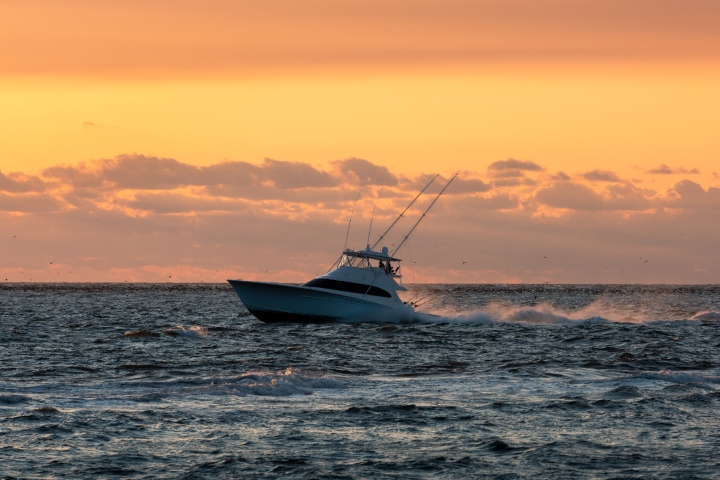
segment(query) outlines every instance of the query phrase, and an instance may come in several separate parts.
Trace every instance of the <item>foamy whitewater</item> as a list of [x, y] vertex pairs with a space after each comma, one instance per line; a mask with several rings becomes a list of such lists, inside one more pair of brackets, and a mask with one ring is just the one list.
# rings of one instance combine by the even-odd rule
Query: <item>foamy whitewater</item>
[[263, 324], [249, 315], [228, 285], [190, 285], [4, 284], [0, 294], [0, 478], [298, 478], [341, 479], [366, 478], [718, 478], [720, 474], [720, 286], [554, 285], [412, 285], [404, 298], [421, 304], [420, 313], [400, 318], [378, 318], [358, 323], [321, 325]]

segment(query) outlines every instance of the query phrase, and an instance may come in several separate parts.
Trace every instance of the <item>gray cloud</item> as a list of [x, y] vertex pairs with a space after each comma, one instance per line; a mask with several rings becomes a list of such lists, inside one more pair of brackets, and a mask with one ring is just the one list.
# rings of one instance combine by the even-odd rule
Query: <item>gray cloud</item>
[[112, 182], [119, 188], [140, 189], [162, 189], [175, 188], [182, 185], [197, 185], [200, 180], [200, 168], [179, 162], [173, 159], [134, 155], [121, 155], [112, 160], [105, 160], [100, 174], [102, 179]]
[[583, 177], [590, 181], [605, 182], [620, 182], [622, 181], [614, 172], [608, 171], [598, 170], [594, 170], [583, 174]]
[[164, 192], [158, 193], [140, 194], [136, 195], [134, 200], [128, 201], [124, 204], [131, 208], [152, 212], [156, 214], [167, 214], [193, 212], [210, 212], [214, 211], [223, 212], [229, 212], [243, 210], [249, 208], [246, 200], [229, 200], [220, 198], [192, 197], [185, 195]]
[[269, 182], [281, 189], [316, 188], [326, 188], [338, 185], [341, 181], [327, 172], [319, 170], [308, 164], [267, 159], [260, 166], [238, 161], [225, 162], [205, 167], [200, 167], [183, 163], [174, 159], [132, 154], [127, 154], [87, 164], [80, 164], [76, 167], [66, 166], [51, 167], [43, 171], [43, 176], [80, 188], [98, 188], [156, 190], [165, 190], [188, 186], [229, 186], [234, 187], [257, 186]]
[[479, 179], [469, 178], [468, 179], [457, 177], [446, 192], [451, 195], [474, 193], [483, 193], [491, 190], [493, 186]]
[[55, 212], [62, 209], [62, 204], [57, 200], [49, 195], [32, 193], [12, 194], [0, 193], [0, 211], [7, 212], [32, 213]]
[[[309, 204], [324, 204], [328, 202], [351, 201], [357, 197], [357, 190], [347, 190], [340, 188], [318, 188], [284, 189], [279, 188], [272, 184], [268, 185], [258, 185], [241, 186], [233, 185], [210, 185], [204, 189], [210, 195], [229, 198], [253, 200], [273, 200]], [[388, 198], [390, 192], [384, 192], [383, 197]]]
[[652, 174], [660, 174], [664, 175], [679, 174], [700, 174], [699, 170], [696, 168], [689, 169], [682, 168], [678, 168], [674, 169], [665, 164], [662, 164], [657, 167], [653, 169], [648, 170], [647, 173]]
[[501, 170], [497, 171], [491, 172], [492, 178], [497, 179], [521, 179], [525, 178], [525, 172], [521, 170]]
[[29, 176], [19, 173], [10, 173], [9, 175], [5, 175], [0, 170], [0, 191], [3, 191], [11, 193], [32, 192], [41, 192], [45, 190], [45, 183], [39, 178], [35, 176]]
[[202, 175], [202, 181], [205, 185], [212, 186], [224, 186], [241, 187], [260, 184], [263, 178], [261, 168], [248, 162], [236, 161], [229, 161], [208, 166], [201, 169]]
[[367, 160], [356, 158], [350, 158], [345, 160], [335, 161], [334, 163], [345, 176], [352, 171], [357, 177], [360, 185], [378, 185], [393, 186], [398, 185], [398, 178], [390, 172], [386, 167], [373, 164]]
[[675, 185], [671, 191], [672, 196], [667, 203], [667, 205], [674, 208], [697, 209], [707, 209], [720, 210], [720, 188], [714, 187], [710, 187], [706, 190], [700, 185], [689, 180], [683, 180]]
[[606, 188], [603, 192], [605, 195], [596, 192], [587, 186], [570, 182], [559, 182], [550, 187], [539, 189], [534, 196], [539, 203], [553, 207], [574, 210], [643, 210], [652, 206], [652, 202], [645, 196], [644, 192], [631, 185], [618, 185]]
[[497, 172], [509, 170], [514, 171], [543, 171], [544, 169], [539, 165], [531, 161], [525, 161], [508, 158], [510, 159], [493, 162], [488, 166], [488, 170], [491, 171]]
[[261, 168], [264, 178], [270, 180], [279, 188], [288, 189], [333, 187], [338, 184], [339, 180], [327, 173], [316, 169], [308, 164], [297, 162], [279, 161], [266, 158]]
[[552, 207], [559, 208], [586, 210], [597, 210], [602, 209], [603, 200], [594, 190], [587, 186], [569, 182], [559, 182], [550, 187], [539, 189], [534, 198], [539, 202]]
[[96, 189], [100, 187], [102, 182], [96, 171], [92, 170], [86, 163], [82, 162], [75, 166], [60, 165], [48, 168], [42, 171], [42, 177], [53, 180], [65, 185], [69, 185], [75, 188], [91, 188]]
[[485, 197], [477, 197], [459, 199], [455, 200], [448, 209], [456, 213], [462, 211], [466, 215], [475, 216], [474, 212], [481, 210], [509, 210], [516, 209], [519, 205], [519, 199], [516, 195], [502, 194]]
[[498, 188], [503, 187], [530, 186], [538, 185], [536, 181], [526, 177], [522, 176], [517, 177], [513, 176], [503, 177], [499, 180], [494, 180], [492, 183], [493, 186]]
[[665, 164], [661, 164], [661, 165], [653, 169], [648, 170], [647, 173], [654, 174], [671, 174], [675, 173], [670, 167]]

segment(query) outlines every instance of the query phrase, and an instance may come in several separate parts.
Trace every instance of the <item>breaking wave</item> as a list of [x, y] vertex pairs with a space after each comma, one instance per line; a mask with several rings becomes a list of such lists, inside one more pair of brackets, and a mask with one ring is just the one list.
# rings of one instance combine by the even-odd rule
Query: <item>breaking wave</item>
[[161, 335], [157, 333], [152, 331], [146, 330], [138, 330], [136, 331], [130, 331], [126, 332], [121, 336], [128, 338], [141, 338], [158, 336]]
[[164, 330], [163, 333], [168, 335], [181, 336], [195, 338], [206, 338], [208, 333], [207, 328], [199, 326], [193, 326], [188, 329], [182, 326], [177, 326], [172, 328]]
[[274, 372], [251, 372], [226, 380], [213, 382], [208, 388], [211, 392], [228, 393], [242, 396], [249, 395], [284, 397], [294, 395], [308, 395], [319, 389], [340, 389], [345, 388], [345, 384], [337, 380], [328, 377], [323, 373], [290, 367], [282, 371]]
[[703, 385], [714, 390], [714, 387], [709, 386], [720, 384], [720, 377], [705, 374], [681, 372], [677, 372], [669, 370], [662, 370], [657, 373], [648, 373], [644, 375], [646, 378], [678, 384], [690, 384]]

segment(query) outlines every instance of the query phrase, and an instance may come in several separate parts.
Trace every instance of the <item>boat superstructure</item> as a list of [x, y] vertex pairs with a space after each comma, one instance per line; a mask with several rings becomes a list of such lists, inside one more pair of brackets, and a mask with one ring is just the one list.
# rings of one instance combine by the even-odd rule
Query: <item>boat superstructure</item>
[[379, 251], [372, 251], [369, 246], [363, 250], [346, 249], [328, 272], [302, 285], [286, 285], [274, 283], [233, 280], [229, 281], [247, 309], [262, 322], [291, 322], [314, 323], [361, 320], [375, 320], [389, 312], [410, 314], [413, 308], [403, 303], [397, 292], [407, 290], [400, 283], [400, 260], [389, 255], [386, 247]]
[[374, 249], [384, 238], [397, 222], [437, 176], [416, 197], [371, 248], [370, 244], [360, 250], [345, 249], [328, 272], [301, 285], [292, 285], [264, 282], [236, 280], [228, 280], [248, 311], [264, 323], [283, 322], [318, 323], [345, 321], [376, 321], [412, 315], [413, 305], [402, 301], [397, 292], [408, 290], [402, 285], [401, 260], [394, 256], [455, 177], [454, 175], [391, 254], [385, 246], [378, 251]]

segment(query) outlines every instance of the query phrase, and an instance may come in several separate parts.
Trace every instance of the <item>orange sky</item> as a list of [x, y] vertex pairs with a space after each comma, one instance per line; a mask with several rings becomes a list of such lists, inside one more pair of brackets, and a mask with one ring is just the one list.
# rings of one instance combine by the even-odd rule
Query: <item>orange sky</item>
[[483, 282], [658, 282], [717, 283], [720, 279], [717, 238], [720, 109], [720, 4], [713, 1], [411, 1], [350, 3], [334, 1], [130, 1], [109, 5], [105, 2], [30, 0], [0, 2], [0, 227], [0, 275], [10, 281], [217, 281], [229, 276], [298, 282], [325, 269], [339, 252], [352, 203], [365, 184], [356, 220], [355, 246], [362, 247], [375, 195], [383, 189], [375, 226], [391, 222], [427, 174], [462, 172], [461, 180], [414, 238], [409, 252], [417, 266], [406, 281]]

